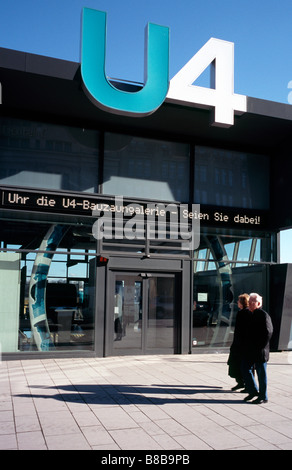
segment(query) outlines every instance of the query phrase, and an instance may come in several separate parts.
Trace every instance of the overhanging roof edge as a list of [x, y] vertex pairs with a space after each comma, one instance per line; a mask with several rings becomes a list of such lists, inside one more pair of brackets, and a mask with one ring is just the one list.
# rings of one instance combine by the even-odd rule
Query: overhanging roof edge
[[[8, 69], [56, 78], [68, 80], [74, 80], [80, 68], [80, 63], [61, 59], [4, 48], [0, 47], [0, 68]], [[286, 120], [292, 120], [292, 106], [289, 104], [261, 99], [247, 96], [247, 113]], [[142, 85], [129, 84], [120, 79], [120, 83], [123, 89], [133, 90], [137, 91], [137, 87]], [[176, 102], [172, 100], [172, 105], [177, 106], [183, 106], [183, 103]], [[191, 107], [199, 109], [203, 107], [195, 104]], [[164, 102], [168, 102], [167, 98]], [[119, 83], [116, 84], [118, 88]], [[0, 80], [1, 83], [1, 75]]]

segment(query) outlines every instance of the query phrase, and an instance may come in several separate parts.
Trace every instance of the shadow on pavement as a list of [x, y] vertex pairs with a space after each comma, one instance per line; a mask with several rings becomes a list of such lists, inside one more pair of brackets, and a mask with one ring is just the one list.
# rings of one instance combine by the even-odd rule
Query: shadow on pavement
[[[212, 387], [200, 385], [179, 386], [177, 385], [151, 385], [147, 386], [137, 385], [111, 385], [77, 384], [75, 385], [65, 385], [50, 387], [35, 386], [32, 388], [38, 388], [49, 391], [48, 393], [38, 394], [26, 394], [14, 395], [20, 397], [24, 397], [54, 399], [67, 402], [83, 402], [87, 404], [100, 404], [104, 405], [123, 404], [136, 404], [159, 405], [169, 403], [186, 403], [190, 404], [209, 403], [218, 403], [222, 404], [231, 403], [244, 403], [243, 398], [237, 400], [234, 396], [235, 392], [223, 390], [221, 387]], [[230, 393], [234, 398], [226, 399], [226, 393]], [[51, 394], [53, 390], [57, 390], [55, 394]], [[224, 395], [220, 399], [220, 394]], [[208, 396], [213, 394], [214, 397]]]

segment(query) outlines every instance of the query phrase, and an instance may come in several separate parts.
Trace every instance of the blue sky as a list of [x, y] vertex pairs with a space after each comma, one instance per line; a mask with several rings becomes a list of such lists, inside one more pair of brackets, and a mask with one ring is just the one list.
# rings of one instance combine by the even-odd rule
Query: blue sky
[[[67, 0], [0, 0], [0, 47], [8, 48], [78, 62], [80, 61], [81, 15], [83, 7], [93, 8], [107, 12], [107, 56], [106, 71], [108, 76], [142, 82], [144, 73], [144, 29], [148, 21], [170, 27], [170, 77], [174, 76], [211, 36], [235, 43], [235, 92], [253, 97], [288, 103], [289, 83], [292, 79], [292, 0], [282, 0], [158, 0]], [[282, 235], [281, 261], [292, 262], [292, 231]]]

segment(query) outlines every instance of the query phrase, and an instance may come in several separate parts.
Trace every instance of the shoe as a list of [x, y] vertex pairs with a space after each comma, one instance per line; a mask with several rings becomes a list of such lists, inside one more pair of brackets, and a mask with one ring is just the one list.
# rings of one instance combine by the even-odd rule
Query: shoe
[[240, 391], [240, 393], [244, 393], [248, 394], [248, 392], [244, 387], [244, 389]]
[[268, 402], [269, 401], [264, 399], [258, 398], [251, 403], [255, 404], [259, 404], [268, 403]]
[[244, 388], [244, 385], [236, 384], [238, 385], [236, 385], [230, 389], [233, 391], [237, 391], [236, 390]]
[[256, 392], [251, 394], [250, 394], [246, 397], [244, 399], [245, 402], [252, 400], [255, 396], [258, 396], [258, 393]]

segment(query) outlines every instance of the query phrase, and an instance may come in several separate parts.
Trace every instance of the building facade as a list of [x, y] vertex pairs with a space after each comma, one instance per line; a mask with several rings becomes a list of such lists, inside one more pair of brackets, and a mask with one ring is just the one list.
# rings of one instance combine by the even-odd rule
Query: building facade
[[[2, 353], [9, 357], [72, 355], [111, 356], [125, 354], [179, 354], [225, 350], [231, 346], [237, 310], [237, 296], [245, 292], [258, 292], [263, 296], [264, 307], [271, 315], [275, 330], [271, 345], [274, 350], [291, 349], [292, 304], [291, 265], [279, 265], [279, 231], [292, 227], [291, 142], [292, 111], [290, 106], [251, 98], [247, 98], [247, 112], [235, 117], [234, 126], [227, 128], [210, 126], [210, 110], [164, 102], [154, 114], [141, 118], [114, 115], [99, 109], [92, 104], [83, 91], [79, 64], [0, 48], [0, 80], [2, 87], [2, 103], [0, 107], [0, 261], [1, 319], [0, 340]], [[190, 227], [197, 231], [190, 244]], [[120, 88], [133, 86], [118, 82]]]

